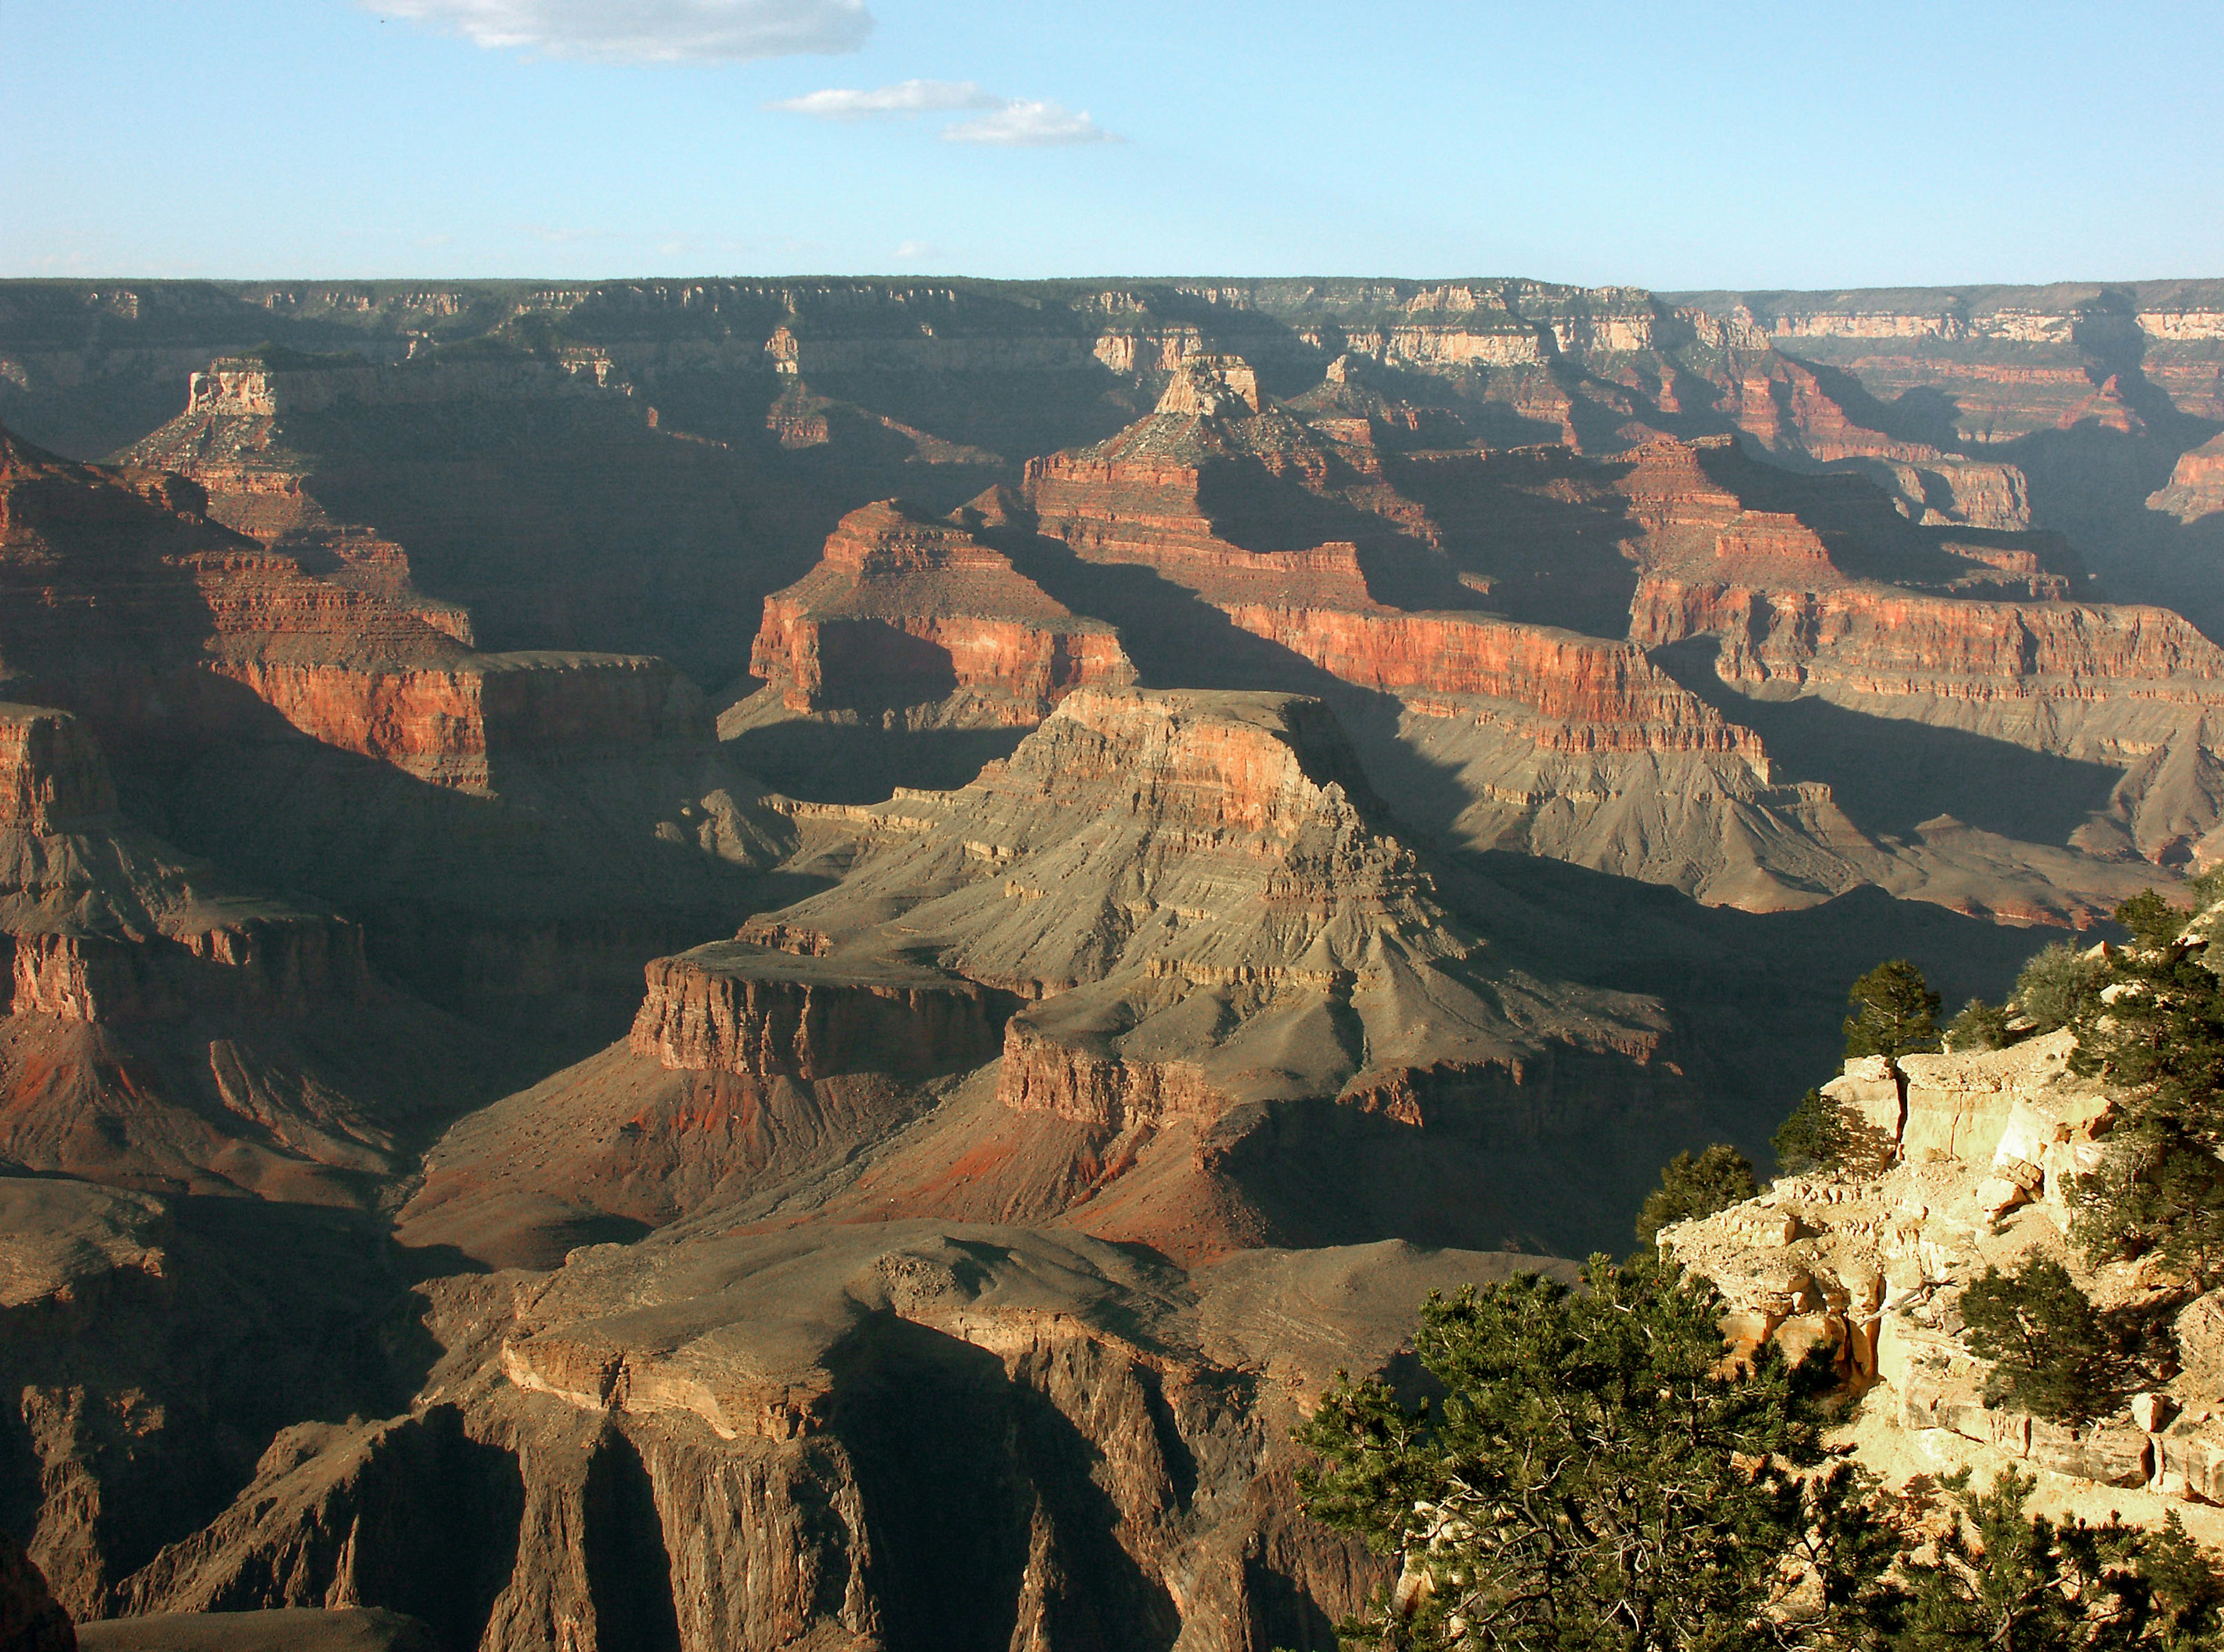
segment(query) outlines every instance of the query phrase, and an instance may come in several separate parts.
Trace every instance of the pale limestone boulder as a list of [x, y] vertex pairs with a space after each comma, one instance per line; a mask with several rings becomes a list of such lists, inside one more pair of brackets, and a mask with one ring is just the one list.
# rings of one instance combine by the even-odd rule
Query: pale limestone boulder
[[2179, 1408], [2177, 1402], [2170, 1396], [2151, 1392], [2144, 1392], [2132, 1396], [2128, 1408], [2134, 1424], [2144, 1432], [2151, 1434], [2159, 1433], [2176, 1415]]

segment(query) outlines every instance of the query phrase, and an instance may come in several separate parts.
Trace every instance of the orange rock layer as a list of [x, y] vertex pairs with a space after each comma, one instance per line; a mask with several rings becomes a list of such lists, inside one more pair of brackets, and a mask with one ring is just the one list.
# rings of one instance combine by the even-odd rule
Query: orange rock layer
[[179, 1020], [198, 1012], [244, 1013], [297, 1017], [360, 997], [369, 980], [360, 928], [343, 919], [289, 915], [233, 921], [199, 933], [143, 938], [59, 934], [0, 934], [10, 987], [9, 1014], [98, 1023]]
[[1655, 667], [1638, 647], [1479, 615], [1454, 613], [1351, 612], [1245, 604], [1227, 609], [1235, 623], [1298, 654], [1342, 680], [1414, 700], [1425, 711], [1430, 696], [1479, 697], [1513, 702], [1536, 714], [1531, 737], [1546, 749], [1564, 751], [1677, 751], [1733, 753], [1760, 764], [1765, 758], [1758, 736], [1727, 720]]
[[1113, 1135], [1137, 1125], [1158, 1126], [1171, 1117], [1216, 1118], [1232, 1104], [1230, 1098], [1207, 1082], [1201, 1069], [1192, 1063], [1139, 1060], [1093, 1054], [1033, 1035], [1016, 1019], [1007, 1026], [997, 1090], [998, 1101], [1014, 1111], [1046, 1114]]
[[274, 729], [270, 711], [294, 731], [445, 785], [485, 788], [500, 756], [709, 741], [712, 728], [697, 692], [661, 661], [644, 656], [547, 654], [481, 655], [372, 585], [311, 576], [297, 557], [243, 539], [191, 510], [200, 497], [192, 484], [145, 472], [65, 465], [0, 436], [0, 663], [22, 675], [38, 698], [84, 712], [110, 740], [130, 745], [190, 737], [256, 737]]
[[1855, 585], [1822, 590], [1782, 590], [1648, 575], [1640, 581], [1633, 603], [1632, 639], [1647, 649], [1709, 633], [1724, 640], [1718, 670], [1726, 680], [1747, 685], [1830, 680], [1866, 693], [1932, 695], [1962, 700], [2132, 699], [2202, 708], [2216, 704], [2224, 684], [2224, 653], [2177, 614], [2158, 608], [1977, 602]]
[[852, 511], [828, 539], [821, 564], [802, 580], [768, 598], [752, 654], [752, 674], [781, 687], [783, 703], [796, 711], [906, 706], [966, 693], [999, 720], [1031, 725], [1077, 687], [1127, 685], [1135, 674], [1111, 627], [1076, 617], [1018, 572], [1008, 558], [951, 523], [919, 521], [891, 500]]
[[76, 817], [105, 813], [116, 808], [116, 794], [99, 751], [74, 718], [42, 708], [0, 706], [0, 829], [45, 833], [59, 830]]

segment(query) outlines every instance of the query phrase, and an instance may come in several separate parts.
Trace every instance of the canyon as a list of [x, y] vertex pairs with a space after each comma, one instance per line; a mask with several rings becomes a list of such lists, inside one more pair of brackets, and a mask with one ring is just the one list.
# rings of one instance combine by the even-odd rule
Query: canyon
[[[1425, 1294], [1627, 1244], [1631, 1216], [1672, 1153], [1723, 1140], [1752, 1153], [1838, 1048], [1846, 983], [1885, 956], [1916, 959], [1950, 1003], [2002, 991], [2039, 945], [2224, 860], [2223, 282], [1833, 294], [1679, 294], [1497, 281], [876, 282], [828, 279], [575, 282], [0, 282], [0, 1611], [243, 1640], [305, 1632], [441, 1652], [717, 1647], [1325, 1649], [1388, 1564], [1302, 1516], [1290, 1428], [1338, 1370], [1411, 1377], [1402, 1342]], [[1968, 1212], [2013, 1180], [2012, 1232], [2041, 1240], [2096, 1108], [2041, 1040], [1995, 1058], [1909, 1058], [1919, 1155], [1874, 1186], [1794, 1180], [1669, 1244], [1732, 1297], [1739, 1334], [1824, 1343], [1891, 1413], [1854, 1446], [1886, 1467], [2007, 1451], [1929, 1314], [1971, 1257], [2006, 1253]], [[2010, 1440], [2070, 1501], [2104, 1484], [2205, 1532], [2223, 1492], [2190, 1389], [2174, 1426]], [[2030, 1111], [2048, 1128], [2012, 1165], [1995, 1151]], [[1831, 1086], [1849, 1107], [1884, 1105], [1865, 1067]]]

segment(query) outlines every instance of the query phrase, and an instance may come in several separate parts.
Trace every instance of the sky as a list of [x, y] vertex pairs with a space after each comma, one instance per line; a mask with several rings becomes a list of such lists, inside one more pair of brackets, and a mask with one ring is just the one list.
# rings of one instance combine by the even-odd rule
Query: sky
[[1613, 0], [0, 0], [0, 275], [331, 278], [774, 275], [1525, 276], [1676, 291], [2224, 275], [2224, 4], [2123, 0], [1710, 3]]

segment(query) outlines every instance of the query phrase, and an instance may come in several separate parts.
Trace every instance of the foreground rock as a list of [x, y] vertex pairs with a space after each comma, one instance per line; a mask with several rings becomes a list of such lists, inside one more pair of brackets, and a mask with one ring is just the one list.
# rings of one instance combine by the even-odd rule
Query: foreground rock
[[[1883, 1152], [1897, 1139], [1897, 1161], [1876, 1174], [1803, 1174], [1779, 1179], [1766, 1194], [1714, 1217], [1663, 1230], [1664, 1249], [1717, 1284], [1733, 1307], [1724, 1328], [1741, 1349], [1773, 1339], [1795, 1358], [1822, 1345], [1860, 1402], [1849, 1434], [1859, 1459], [1894, 1481], [1974, 1466], [1981, 1481], [2006, 1462], [2038, 1473], [2043, 1505], [2096, 1521], [2113, 1513], [2153, 1526], [2174, 1508], [2202, 1541], [2224, 1541], [2224, 1365], [2212, 1357], [2224, 1318], [2210, 1295], [2190, 1299], [2150, 1264], [2086, 1265], [2068, 1242], [2069, 1182], [2094, 1168], [2113, 1116], [2107, 1093], [2068, 1071], [2074, 1038], [2065, 1030], [1983, 1054], [1903, 1056], [1897, 1078], [1879, 1057], [1854, 1062], [1824, 1091]], [[1989, 1265], [2011, 1272], [2034, 1254], [2063, 1259], [2101, 1307], [2174, 1319], [2183, 1369], [2158, 1370], [2139, 1393], [2119, 1396], [2113, 1414], [2074, 1427], [1985, 1399], [1988, 1366], [1962, 1339], [1959, 1293]]]

